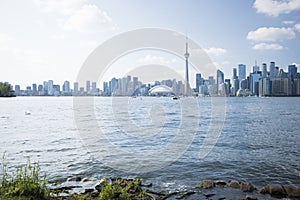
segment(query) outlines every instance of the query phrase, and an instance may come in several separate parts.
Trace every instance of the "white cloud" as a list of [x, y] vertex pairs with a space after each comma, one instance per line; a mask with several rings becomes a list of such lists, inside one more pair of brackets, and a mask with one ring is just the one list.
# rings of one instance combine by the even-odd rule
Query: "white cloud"
[[210, 56], [221, 56], [225, 54], [226, 53], [226, 49], [222, 48], [218, 48], [212, 47], [211, 48], [207, 48], [203, 50]]
[[0, 33], [0, 43], [2, 43], [7, 42], [12, 40], [12, 37], [11, 36], [6, 34]]
[[66, 21], [64, 25], [64, 28], [68, 30], [74, 30], [82, 33], [86, 33], [97, 32], [107, 30], [114, 30], [116, 27], [113, 25], [112, 20], [105, 11], [100, 10], [96, 5], [85, 5], [71, 15]]
[[257, 11], [258, 13], [262, 13], [266, 14], [270, 16], [276, 17], [281, 14], [284, 13], [286, 14], [296, 10], [300, 10], [300, 0], [286, 0], [282, 1], [274, 0], [256, 0], [253, 5], [253, 6]]
[[248, 41], [249, 40], [258, 41], [276, 41], [280, 40], [280, 41], [288, 39], [292, 39], [296, 37], [294, 30], [291, 28], [285, 28], [265, 27], [261, 27], [254, 31], [250, 31], [247, 36]]
[[256, 50], [282, 50], [283, 48], [284, 47], [280, 45], [275, 43], [270, 44], [266, 43], [260, 43], [255, 45], [252, 47], [252, 48]]
[[287, 21], [283, 21], [282, 23], [288, 25], [296, 23], [294, 22], [296, 21], [288, 20]]
[[296, 30], [300, 32], [300, 24], [297, 24], [294, 26]]
[[40, 10], [47, 12], [51, 12], [59, 14], [56, 19], [58, 26], [65, 30], [69, 30], [76, 31], [82, 33], [92, 33], [110, 30], [115, 30], [116, 26], [114, 25], [110, 16], [104, 11], [100, 9], [96, 5], [92, 4], [87, 4], [85, 0], [71, 0], [73, 1], [67, 0], [32, 0], [36, 5], [42, 9]]
[[136, 61], [137, 65], [142, 65], [157, 64], [167, 66], [171, 64], [176, 62], [176, 59], [174, 58], [170, 60], [171, 59], [166, 59], [165, 57], [149, 55], [145, 55], [147, 56], [140, 58]]
[[49, 12], [58, 12], [61, 14], [65, 15], [69, 15], [73, 13], [74, 11], [78, 9], [84, 5], [85, 0], [45, 0], [33, 0], [34, 3], [42, 9], [42, 11]]

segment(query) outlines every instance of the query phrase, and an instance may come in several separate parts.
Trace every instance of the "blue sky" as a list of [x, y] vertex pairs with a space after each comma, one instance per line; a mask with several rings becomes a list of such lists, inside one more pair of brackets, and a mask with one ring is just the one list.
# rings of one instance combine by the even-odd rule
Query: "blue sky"
[[[300, 0], [287, 0], [283, 1], [267, 0], [246, 1], [236, 0], [153, 0], [149, 1], [143, 0], [75, 0], [71, 1], [65, 0], [12, 0], [10, 1], [0, 1], [0, 81], [7, 81], [13, 84], [19, 84], [23, 87], [30, 85], [34, 82], [39, 83], [45, 80], [53, 79], [57, 84], [62, 84], [64, 80], [74, 81], [82, 64], [90, 53], [100, 44], [115, 35], [135, 29], [149, 27], [169, 29], [182, 33], [187, 33], [189, 37], [199, 44], [208, 54], [217, 67], [222, 70], [227, 78], [232, 77], [232, 68], [241, 63], [247, 64], [247, 74], [257, 60], [258, 65], [272, 61], [285, 70], [288, 64], [295, 63], [300, 67]], [[169, 56], [148, 53], [134, 58], [140, 61], [143, 60], [149, 63], [171, 63]], [[195, 79], [192, 73], [190, 79]]]

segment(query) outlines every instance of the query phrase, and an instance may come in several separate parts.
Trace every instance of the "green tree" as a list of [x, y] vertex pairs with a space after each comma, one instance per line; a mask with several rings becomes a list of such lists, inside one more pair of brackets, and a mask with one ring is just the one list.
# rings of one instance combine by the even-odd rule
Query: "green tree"
[[4, 83], [0, 82], [0, 97], [13, 97], [14, 95], [14, 91], [12, 90], [12, 86], [8, 83]]

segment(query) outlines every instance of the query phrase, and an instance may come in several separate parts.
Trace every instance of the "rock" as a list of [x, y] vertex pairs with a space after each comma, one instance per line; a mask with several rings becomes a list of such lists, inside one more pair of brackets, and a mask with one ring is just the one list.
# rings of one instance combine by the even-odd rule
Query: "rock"
[[104, 187], [107, 185], [107, 181], [106, 178], [103, 178], [99, 180], [99, 182], [95, 185], [95, 189], [99, 192], [101, 192], [101, 191], [103, 188]]
[[285, 197], [286, 195], [286, 193], [283, 187], [279, 184], [268, 184], [267, 186], [267, 190], [270, 195], [277, 197]]
[[262, 194], [266, 194], [268, 192], [266, 187], [262, 187], [261, 190], [260, 188], [258, 192]]
[[252, 195], [248, 195], [250, 194], [246, 195], [246, 200], [257, 200], [257, 198]]
[[89, 188], [91, 189], [85, 189], [84, 193], [82, 194], [89, 194], [95, 191], [94, 190], [94, 189]]
[[201, 187], [205, 189], [210, 189], [214, 187], [214, 182], [211, 180], [203, 180], [200, 187]]
[[210, 193], [206, 194], [202, 194], [207, 198], [214, 196], [216, 194]]
[[175, 198], [177, 199], [181, 199], [186, 198], [191, 195], [195, 194], [197, 192], [191, 191], [187, 191], [189, 192], [186, 192], [181, 195]]
[[249, 183], [240, 183], [239, 186], [240, 186], [240, 190], [244, 192], [253, 192], [255, 189], [253, 185]]
[[68, 178], [67, 181], [68, 182], [74, 181], [77, 182], [81, 181], [83, 179], [80, 177], [70, 177], [72, 178]]
[[294, 188], [286, 186], [284, 186], [284, 190], [285, 190], [288, 196], [288, 197], [299, 198], [300, 198], [300, 188]]
[[214, 181], [215, 185], [219, 187], [224, 187], [228, 184], [224, 181], [222, 180], [218, 180]]
[[141, 183], [141, 186], [144, 187], [152, 187], [152, 183]]
[[229, 187], [238, 189], [240, 186], [239, 187], [239, 182], [234, 180], [230, 180], [232, 181], [229, 181]]
[[96, 180], [94, 179], [95, 180], [88, 178], [84, 178], [80, 181], [83, 182], [90, 182]]

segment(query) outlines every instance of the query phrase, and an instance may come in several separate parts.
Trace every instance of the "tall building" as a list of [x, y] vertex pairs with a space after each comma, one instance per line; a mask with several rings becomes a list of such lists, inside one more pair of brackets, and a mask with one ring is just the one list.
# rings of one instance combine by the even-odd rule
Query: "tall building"
[[235, 68], [233, 68], [233, 78], [232, 76], [233, 80], [235, 79], [238, 79], [237, 74], [237, 69]]
[[103, 94], [104, 96], [108, 96], [109, 94], [109, 87], [108, 82], [103, 82]]
[[78, 95], [79, 93], [79, 89], [78, 82], [74, 82], [73, 95]]
[[186, 84], [185, 94], [187, 95], [191, 95], [189, 94], [190, 92], [189, 78], [188, 63], [189, 54], [188, 51], [188, 40], [186, 37], [186, 51], [184, 55], [185, 56], [186, 72], [186, 81], [185, 86]]
[[92, 94], [95, 95], [96, 94], [97, 86], [96, 82], [92, 82]]
[[65, 95], [69, 95], [70, 93], [70, 82], [69, 81], [65, 81], [63, 85], [63, 92]]
[[117, 90], [118, 83], [118, 79], [114, 78], [112, 78], [110, 82], [110, 86], [109, 87], [111, 96], [112, 95], [116, 94], [115, 93], [116, 88]]
[[37, 95], [38, 93], [37, 88], [37, 84], [32, 84], [32, 95]]
[[20, 85], [15, 85], [15, 95], [18, 96], [21, 94]]
[[268, 64], [264, 63], [262, 65], [262, 78], [266, 78], [267, 76], [267, 65]]
[[297, 73], [297, 69], [296, 65], [289, 65], [288, 68], [288, 78], [289, 78], [293, 79]]
[[202, 84], [203, 81], [202, 80], [201, 74], [199, 73], [197, 73], [196, 76], [196, 86], [195, 90], [198, 94], [199, 92], [199, 88]]
[[231, 94], [235, 96], [237, 92], [239, 89], [239, 80], [237, 74], [237, 68], [233, 68], [232, 84]]
[[44, 95], [43, 90], [43, 85], [39, 84], [41, 85], [38, 85], [38, 95]]
[[43, 87], [44, 93], [43, 91], [44, 94], [42, 95], [48, 95], [48, 83], [49, 82], [45, 81], [43, 83]]
[[246, 79], [246, 65], [242, 64], [239, 64], [238, 67], [238, 77], [241, 82], [243, 80]]
[[269, 76], [271, 80], [275, 79], [276, 77], [276, 71], [275, 62], [270, 62], [270, 67], [269, 72], [270, 70], [270, 75]]
[[48, 95], [52, 96], [53, 94], [54, 96], [53, 80], [49, 80], [48, 83]]
[[86, 91], [88, 95], [90, 92], [90, 81], [88, 79], [86, 82]]
[[259, 81], [259, 95], [260, 97], [264, 96], [268, 96], [271, 95], [271, 89], [272, 85], [271, 85], [272, 83], [269, 77], [264, 77], [266, 78], [261, 78]]
[[259, 90], [258, 92], [259, 88], [258, 89], [257, 85], [259, 82], [259, 81], [262, 77], [262, 75], [260, 71], [258, 71], [254, 73], [250, 73], [250, 78], [249, 76], [250, 82], [250, 88], [249, 88], [252, 95], [257, 95], [259, 94]]

